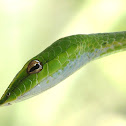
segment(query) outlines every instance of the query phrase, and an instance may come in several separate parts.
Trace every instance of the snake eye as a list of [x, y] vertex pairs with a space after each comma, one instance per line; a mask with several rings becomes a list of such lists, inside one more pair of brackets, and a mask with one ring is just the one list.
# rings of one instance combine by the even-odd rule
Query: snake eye
[[30, 62], [27, 69], [28, 73], [31, 74], [37, 73], [41, 71], [42, 70], [42, 66], [40, 62], [41, 61], [35, 60], [34, 60]]

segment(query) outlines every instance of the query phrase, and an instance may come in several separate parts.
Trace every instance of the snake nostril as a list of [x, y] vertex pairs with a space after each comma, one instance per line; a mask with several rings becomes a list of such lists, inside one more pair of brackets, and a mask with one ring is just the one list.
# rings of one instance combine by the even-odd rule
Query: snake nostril
[[10, 91], [8, 94], [7, 92], [7, 97], [11, 96], [10, 95]]

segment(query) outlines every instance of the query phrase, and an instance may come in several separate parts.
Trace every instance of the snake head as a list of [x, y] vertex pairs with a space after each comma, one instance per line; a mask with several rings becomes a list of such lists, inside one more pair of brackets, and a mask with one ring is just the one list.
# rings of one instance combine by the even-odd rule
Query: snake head
[[[16, 102], [16, 99], [17, 101], [19, 97], [20, 99], [20, 97], [31, 89], [38, 83], [37, 78], [36, 78], [38, 73], [43, 69], [42, 65], [40, 61], [35, 59], [31, 59], [31, 60], [27, 62], [24, 66], [15, 77], [11, 83], [8, 87], [3, 95], [0, 100], [0, 104], [1, 106], [4, 105], [9, 105], [13, 102]], [[34, 79], [35, 77], [36, 79]]]
[[[77, 44], [73, 44], [67, 38], [63, 38], [58, 40], [48, 47], [43, 51], [39, 54], [28, 61], [15, 77], [10, 84], [3, 95], [0, 100], [0, 105], [9, 105], [15, 102], [21, 101], [31, 97], [44, 91], [55, 85], [64, 79], [71, 74], [73, 70], [69, 70], [72, 69], [72, 65], [74, 64], [69, 61], [71, 60], [73, 61], [76, 56], [75, 55], [78, 48]], [[71, 40], [73, 38], [72, 36]], [[68, 66], [67, 68], [65, 67]]]

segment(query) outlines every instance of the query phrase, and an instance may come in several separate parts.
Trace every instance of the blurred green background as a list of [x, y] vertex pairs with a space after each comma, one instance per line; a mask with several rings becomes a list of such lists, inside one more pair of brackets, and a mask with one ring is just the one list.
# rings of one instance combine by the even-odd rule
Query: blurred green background
[[[87, 33], [126, 31], [126, 0], [0, 0], [0, 96], [2, 95], [9, 84], [18, 71], [22, 68], [26, 61], [36, 55], [56, 40], [62, 37], [74, 34]], [[121, 52], [92, 62], [85, 66], [68, 78], [53, 88], [39, 95], [25, 101], [6, 107], [0, 107], [0, 126], [64, 126], [126, 126], [126, 64], [126, 52]]]

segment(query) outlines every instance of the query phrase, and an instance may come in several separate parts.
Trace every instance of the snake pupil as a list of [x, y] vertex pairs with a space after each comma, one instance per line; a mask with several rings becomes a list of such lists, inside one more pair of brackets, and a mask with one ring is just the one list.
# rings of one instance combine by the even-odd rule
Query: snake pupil
[[34, 60], [30, 62], [28, 66], [27, 71], [29, 74], [32, 74], [40, 72], [42, 69], [42, 63], [41, 65], [40, 61], [36, 60]]
[[39, 68], [39, 64], [36, 64], [35, 66], [31, 68], [29, 72], [33, 72], [35, 70]]

